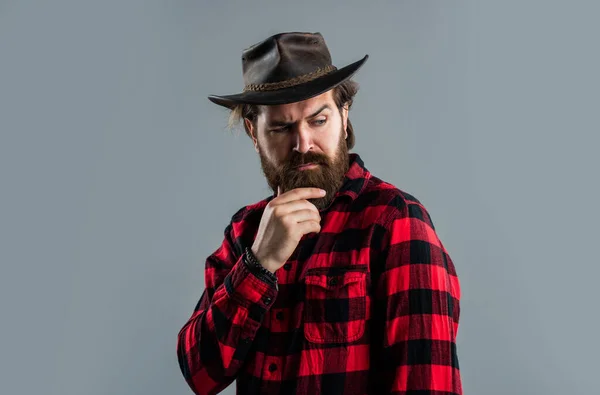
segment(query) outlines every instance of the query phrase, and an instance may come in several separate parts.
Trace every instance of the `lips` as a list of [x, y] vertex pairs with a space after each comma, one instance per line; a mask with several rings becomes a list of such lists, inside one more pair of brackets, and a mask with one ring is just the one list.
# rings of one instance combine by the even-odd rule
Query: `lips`
[[312, 162], [310, 163], [308, 163], [300, 165], [295, 167], [297, 169], [309, 168], [310, 167], [317, 166], [320, 164]]

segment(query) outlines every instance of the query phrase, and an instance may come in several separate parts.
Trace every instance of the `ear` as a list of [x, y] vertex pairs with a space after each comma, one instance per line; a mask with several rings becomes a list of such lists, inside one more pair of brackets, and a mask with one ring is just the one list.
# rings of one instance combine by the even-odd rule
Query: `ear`
[[348, 137], [347, 128], [348, 111], [348, 107], [346, 103], [342, 108], [341, 114], [343, 126], [343, 128], [345, 135], [345, 139]]
[[255, 129], [253, 124], [248, 118], [244, 118], [245, 125], [250, 134], [257, 153], [259, 152], [258, 146], [258, 142], [256, 136], [256, 129]]

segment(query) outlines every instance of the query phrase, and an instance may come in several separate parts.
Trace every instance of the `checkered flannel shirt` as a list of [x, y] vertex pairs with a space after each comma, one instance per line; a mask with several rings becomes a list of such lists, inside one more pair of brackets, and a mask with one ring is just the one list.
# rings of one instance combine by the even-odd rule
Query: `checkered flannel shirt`
[[460, 310], [460, 286], [453, 262], [437, 235], [430, 215], [417, 198], [372, 175], [358, 154], [350, 153], [350, 166], [342, 186], [329, 206], [321, 211], [321, 232], [304, 235], [293, 254], [281, 269], [276, 271], [276, 283], [250, 269], [243, 251], [253, 243], [264, 208], [274, 195], [237, 211], [226, 227], [222, 244], [205, 261], [205, 288], [190, 317], [177, 335], [177, 352], [180, 369], [190, 388], [197, 394], [216, 394], [236, 380], [237, 394], [367, 394], [460, 395], [462, 390], [456, 344]]

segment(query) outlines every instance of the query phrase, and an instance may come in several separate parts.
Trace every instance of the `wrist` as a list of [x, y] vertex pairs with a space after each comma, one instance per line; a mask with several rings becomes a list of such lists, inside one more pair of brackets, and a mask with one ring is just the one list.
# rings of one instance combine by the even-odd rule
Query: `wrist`
[[250, 271], [255, 275], [264, 281], [269, 283], [273, 283], [278, 290], [278, 283], [276, 275], [272, 272], [267, 269], [258, 261], [251, 248], [246, 247], [244, 253], [244, 261]]
[[268, 259], [259, 254], [257, 250], [253, 247], [249, 249], [252, 253], [254, 257], [260, 265], [268, 271], [274, 274], [276, 270], [277, 270], [275, 265], [271, 265], [268, 260]]

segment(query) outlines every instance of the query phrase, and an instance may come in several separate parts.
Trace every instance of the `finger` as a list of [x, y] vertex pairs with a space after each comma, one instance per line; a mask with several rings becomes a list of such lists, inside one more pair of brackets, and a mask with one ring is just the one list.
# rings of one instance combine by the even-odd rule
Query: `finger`
[[315, 221], [320, 224], [321, 218], [321, 217], [317, 210], [305, 209], [294, 211], [288, 214], [297, 223], [310, 220]]
[[[298, 200], [292, 200], [285, 202], [279, 203], [276, 205], [278, 208], [278, 214], [276, 215], [282, 216], [293, 215], [295, 212], [305, 210], [311, 211], [320, 218], [320, 213], [318, 209], [314, 204], [309, 201], [305, 199], [300, 199]], [[286, 198], [287, 195], [284, 195], [278, 199]]]
[[312, 188], [308, 187], [306, 188], [297, 188], [290, 191], [286, 192], [285, 197], [281, 201], [281, 203], [284, 203], [296, 200], [303, 199], [322, 197], [325, 195], [325, 191], [319, 188]]
[[319, 233], [321, 230], [321, 226], [318, 222], [309, 220], [310, 221], [304, 221], [299, 223], [298, 226], [298, 230], [299, 230], [301, 234], [306, 234], [314, 232]]
[[278, 184], [277, 189], [277, 195], [276, 195], [277, 197], [280, 196], [281, 192], [280, 190], [280, 186]]

